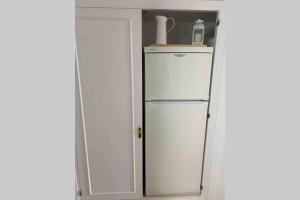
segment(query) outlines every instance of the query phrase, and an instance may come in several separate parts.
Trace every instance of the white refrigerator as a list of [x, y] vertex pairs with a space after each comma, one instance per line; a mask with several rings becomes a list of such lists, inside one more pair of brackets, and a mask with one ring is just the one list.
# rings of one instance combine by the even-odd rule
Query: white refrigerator
[[209, 94], [213, 48], [209, 47], [145, 47], [144, 51], [145, 53], [145, 171], [146, 195], [150, 196], [199, 194], [202, 170], [203, 156]]

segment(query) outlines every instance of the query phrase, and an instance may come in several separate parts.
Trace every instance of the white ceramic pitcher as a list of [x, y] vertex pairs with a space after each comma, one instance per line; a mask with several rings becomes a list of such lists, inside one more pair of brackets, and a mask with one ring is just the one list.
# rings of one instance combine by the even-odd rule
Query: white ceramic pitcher
[[[171, 17], [167, 18], [168, 17], [157, 15], [159, 16], [155, 16], [157, 26], [156, 29], [156, 44], [167, 44], [167, 33], [169, 33], [175, 26], [175, 19]], [[166, 28], [168, 19], [169, 20], [171, 20], [173, 24], [172, 25], [167, 32]]]

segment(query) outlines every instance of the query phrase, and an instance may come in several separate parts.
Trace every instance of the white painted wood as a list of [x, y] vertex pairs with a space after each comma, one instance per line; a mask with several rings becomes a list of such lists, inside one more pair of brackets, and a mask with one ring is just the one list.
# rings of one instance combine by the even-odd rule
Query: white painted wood
[[217, 35], [215, 51], [213, 69], [212, 83], [211, 88], [210, 105], [209, 112], [211, 115], [210, 119], [208, 120], [207, 133], [204, 164], [203, 185], [203, 190], [201, 194], [206, 200], [211, 200], [208, 195], [211, 185], [210, 186], [211, 175], [217, 172], [211, 169], [215, 168], [213, 166], [212, 159], [215, 153], [214, 150], [217, 138], [215, 134], [216, 126], [216, 122], [218, 114], [218, 109], [220, 92], [221, 82], [221, 77], [224, 66], [223, 64], [224, 60], [223, 60], [225, 52], [225, 13], [224, 9], [220, 9], [219, 14], [220, 24], [217, 29]]
[[[225, 75], [224, 70], [225, 66], [224, 66], [223, 66], [221, 82], [221, 86], [219, 99], [220, 99], [218, 107], [218, 114], [215, 134], [216, 138], [214, 146], [214, 153], [212, 165], [212, 169], [210, 185], [209, 195], [209, 200], [223, 200], [225, 199], [224, 182], [224, 155], [225, 133]], [[225, 54], [224, 57], [223, 64], [225, 65]]]
[[219, 10], [222, 8], [224, 1], [206, 0], [76, 0], [75, 5], [76, 3], [76, 7], [96, 7], [119, 8], [130, 8], [153, 9], [165, 9], [170, 10], [174, 9], [183, 10]]
[[88, 182], [88, 191], [83, 192], [85, 196], [92, 196], [98, 199], [133, 199], [142, 197], [142, 139], [138, 139], [137, 134], [138, 127], [142, 127], [142, 60], [141, 37], [141, 10], [135, 9], [79, 8], [76, 11], [76, 35], [77, 43], [79, 88], [81, 101], [83, 131], [84, 139], [85, 156], [87, 176], [84, 180], [80, 180], [80, 184], [84, 186], [86, 178]]
[[189, 99], [194, 100], [209, 100], [210, 73], [211, 75], [212, 53], [192, 53], [181, 51], [181, 53], [172, 53], [174, 52], [166, 53], [145, 53], [145, 84], [146, 100], [169, 99], [185, 100]]
[[158, 195], [191, 194], [200, 194], [200, 189], [201, 173], [205, 134], [208, 102], [146, 102], [146, 132], [145, 130], [146, 139], [146, 195]]
[[177, 53], [183, 52], [187, 52], [204, 53], [213, 53], [213, 47], [187, 47], [171, 46], [167, 46], [165, 47], [145, 47], [144, 50], [145, 53], [151, 53], [168, 52], [175, 52], [173, 53], [179, 52]]
[[[180, 196], [148, 196], [150, 197], [146, 196], [143, 197], [139, 200], [205, 200], [204, 197], [205, 196], [193, 195], [189, 195], [187, 196], [184, 195]], [[94, 196], [83, 196], [85, 197], [81, 197], [80, 200], [97, 200], [100, 199]]]
[[84, 128], [83, 129], [82, 109], [79, 83], [78, 72], [78, 62], [77, 57], [76, 55], [75, 68], [76, 66], [75, 75], [75, 146], [76, 166], [78, 189], [82, 191], [83, 195], [85, 195], [89, 194], [87, 167], [86, 159], [85, 148], [84, 142], [85, 140], [83, 132]]

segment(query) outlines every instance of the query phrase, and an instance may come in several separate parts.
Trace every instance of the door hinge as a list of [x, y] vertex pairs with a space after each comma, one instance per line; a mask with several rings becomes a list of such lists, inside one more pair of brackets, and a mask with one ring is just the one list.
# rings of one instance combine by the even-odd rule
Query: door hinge
[[78, 192], [77, 190], [77, 195], [80, 196], [82, 196], [82, 192], [79, 190]]
[[201, 192], [203, 190], [203, 186], [201, 184], [200, 188]]
[[220, 23], [220, 19], [218, 19], [216, 24], [218, 27]]
[[210, 114], [208, 112], [207, 117], [208, 118], [210, 118]]

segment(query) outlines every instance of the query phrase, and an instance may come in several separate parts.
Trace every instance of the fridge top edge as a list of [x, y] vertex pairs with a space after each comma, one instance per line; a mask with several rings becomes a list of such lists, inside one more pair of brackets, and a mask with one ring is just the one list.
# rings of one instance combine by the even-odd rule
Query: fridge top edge
[[182, 99], [170, 98], [172, 99], [160, 98], [153, 98], [145, 97], [145, 101], [147, 102], [158, 101], [209, 101], [209, 99], [203, 98], [205, 99], [192, 98]]
[[193, 46], [189, 47], [182, 47], [167, 46], [163, 47], [144, 47], [144, 52], [147, 53], [213, 53], [213, 47], [197, 47]]
[[209, 100], [199, 99], [193, 99], [189, 100], [145, 100], [145, 103], [152, 103], [159, 102], [157, 103], [161, 102], [163, 103], [164, 102], [209, 102]]

